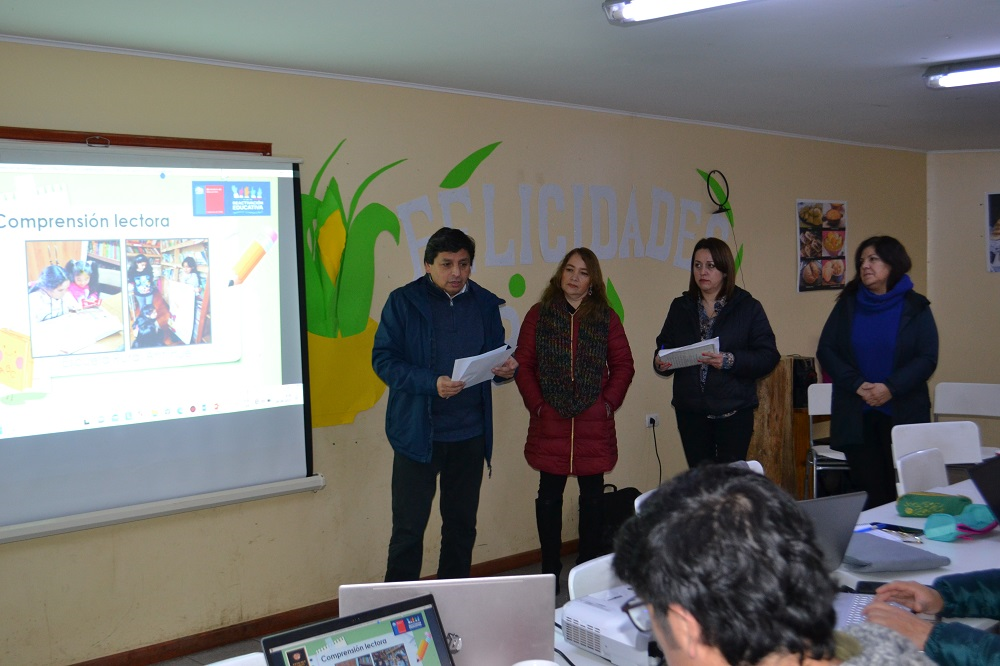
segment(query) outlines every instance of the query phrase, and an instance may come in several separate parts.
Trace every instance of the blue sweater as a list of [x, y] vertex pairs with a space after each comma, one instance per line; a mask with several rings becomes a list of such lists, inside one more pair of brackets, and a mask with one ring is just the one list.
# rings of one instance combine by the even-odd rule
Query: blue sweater
[[[892, 394], [892, 420], [894, 425], [926, 422], [930, 420], [930, 398], [927, 383], [936, 368], [939, 342], [937, 330], [928, 299], [912, 290], [905, 293], [896, 341], [891, 372], [884, 382]], [[856, 309], [856, 298], [842, 298], [837, 301], [822, 331], [817, 352], [822, 369], [832, 377], [833, 387], [831, 426], [831, 444], [834, 449], [842, 450], [863, 445], [862, 418], [865, 402], [855, 393], [861, 384], [868, 380], [861, 371], [851, 341], [851, 331]]]
[[[858, 362], [859, 370], [869, 383], [884, 383], [891, 374], [896, 344], [896, 339], [903, 308], [903, 300], [907, 292], [912, 291], [913, 286], [909, 276], [904, 275], [894, 287], [885, 294], [875, 294], [862, 285], [858, 288], [856, 309], [851, 332], [851, 344]], [[864, 411], [872, 409], [891, 415], [892, 411], [892, 400], [876, 409], [865, 404]]]

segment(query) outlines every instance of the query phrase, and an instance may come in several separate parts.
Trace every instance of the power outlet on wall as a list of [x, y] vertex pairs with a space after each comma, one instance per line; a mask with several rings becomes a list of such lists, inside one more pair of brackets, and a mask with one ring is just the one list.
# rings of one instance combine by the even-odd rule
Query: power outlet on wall
[[654, 427], [659, 427], [660, 423], [659, 415], [656, 413], [647, 413], [645, 416], [645, 422], [644, 420], [645, 427], [650, 428]]

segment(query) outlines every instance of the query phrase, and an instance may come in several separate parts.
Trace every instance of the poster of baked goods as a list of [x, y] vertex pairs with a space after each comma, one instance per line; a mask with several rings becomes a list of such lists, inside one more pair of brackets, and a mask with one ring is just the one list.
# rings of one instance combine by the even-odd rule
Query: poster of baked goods
[[987, 222], [986, 226], [987, 260], [987, 272], [1000, 273], [1000, 194], [995, 193], [987, 195]]
[[797, 200], [798, 258], [798, 288], [799, 292], [843, 288], [846, 276], [847, 220], [847, 204], [842, 201]]

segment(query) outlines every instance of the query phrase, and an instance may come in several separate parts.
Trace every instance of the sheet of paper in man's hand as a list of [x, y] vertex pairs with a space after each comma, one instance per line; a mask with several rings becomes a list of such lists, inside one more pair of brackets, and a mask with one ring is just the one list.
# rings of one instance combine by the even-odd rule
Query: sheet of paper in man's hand
[[513, 354], [514, 350], [505, 344], [492, 351], [476, 356], [456, 359], [451, 377], [452, 381], [464, 381], [467, 387], [495, 378], [491, 369], [501, 365]]

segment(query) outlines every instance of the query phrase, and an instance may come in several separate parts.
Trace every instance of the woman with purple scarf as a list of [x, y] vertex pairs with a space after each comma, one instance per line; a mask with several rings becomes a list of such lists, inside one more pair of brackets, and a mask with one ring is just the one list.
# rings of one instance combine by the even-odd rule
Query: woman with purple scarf
[[891, 430], [894, 425], [930, 422], [931, 410], [928, 381], [936, 367], [938, 355], [938, 333], [927, 297], [915, 292], [908, 272], [913, 265], [903, 245], [892, 236], [874, 236], [863, 241], [855, 252], [855, 274], [838, 298], [821, 334], [817, 355], [824, 371], [832, 378], [831, 447], [845, 453], [853, 482], [868, 493], [867, 508], [896, 500], [895, 473], [891, 449]]

